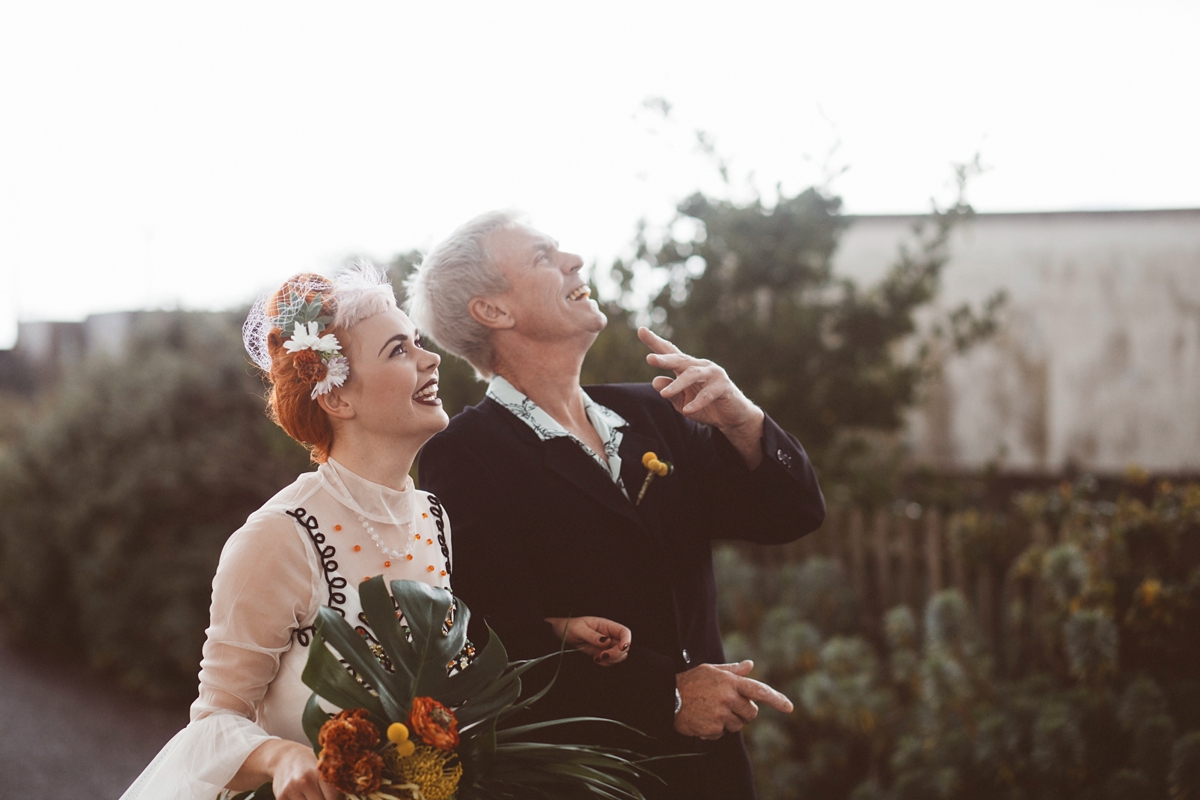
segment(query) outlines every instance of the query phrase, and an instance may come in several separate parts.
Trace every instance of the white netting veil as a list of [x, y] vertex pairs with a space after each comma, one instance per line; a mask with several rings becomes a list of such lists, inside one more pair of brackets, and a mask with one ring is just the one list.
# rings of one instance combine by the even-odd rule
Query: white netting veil
[[329, 279], [314, 273], [304, 273], [288, 279], [277, 291], [261, 296], [253, 306], [243, 326], [243, 342], [249, 356], [268, 376], [271, 372], [272, 360], [268, 345], [269, 334], [275, 329], [285, 336], [291, 335], [296, 314], [310, 301], [321, 303], [329, 312], [333, 299], [332, 292], [334, 285]]
[[362, 320], [397, 306], [394, 289], [386, 273], [366, 259], [355, 259], [329, 278], [313, 273], [304, 273], [291, 277], [277, 290], [259, 298], [252, 308], [243, 326], [243, 341], [247, 352], [256, 365], [269, 375], [273, 364], [268, 342], [271, 331], [278, 331], [282, 337], [292, 336], [298, 316], [307, 319], [315, 316], [322, 328], [329, 326], [342, 330], [350, 328]]

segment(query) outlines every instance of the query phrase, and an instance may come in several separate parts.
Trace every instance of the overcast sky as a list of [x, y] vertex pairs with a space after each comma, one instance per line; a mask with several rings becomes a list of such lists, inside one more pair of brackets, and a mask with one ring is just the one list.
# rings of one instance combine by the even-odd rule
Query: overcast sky
[[[143, 307], [217, 308], [244, 302], [300, 269], [327, 268], [351, 253], [379, 257], [431, 245], [465, 219], [490, 207], [515, 206], [584, 259], [606, 261], [626, 248], [639, 218], [666, 222], [676, 201], [693, 192], [793, 192], [846, 167], [831, 185], [855, 213], [923, 211], [932, 196], [947, 197], [951, 164], [979, 154], [990, 169], [971, 186], [970, 199], [980, 211], [1200, 207], [1200, 4], [1193, 2], [807, 2], [466, 3], [352, 2], [73, 2], [14, 0], [0, 5], [0, 276], [0, 347], [12, 346], [18, 319], [79, 319], [89, 313]], [[725, 189], [695, 143], [695, 129], [707, 130], [730, 164], [734, 187]], [[643, 108], [655, 96], [671, 103], [668, 117]]]

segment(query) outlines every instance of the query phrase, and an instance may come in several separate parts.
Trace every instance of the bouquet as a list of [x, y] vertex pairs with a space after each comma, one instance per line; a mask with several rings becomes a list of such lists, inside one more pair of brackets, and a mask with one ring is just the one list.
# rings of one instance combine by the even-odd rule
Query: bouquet
[[[499, 800], [506, 798], [589, 796], [645, 800], [631, 779], [650, 774], [643, 759], [629, 751], [593, 745], [549, 744], [528, 739], [540, 730], [585, 721], [627, 726], [611, 720], [575, 717], [503, 728], [500, 723], [540, 699], [554, 682], [529, 697], [521, 699], [521, 675], [556, 654], [511, 664], [500, 640], [489, 627], [487, 644], [467, 659], [469, 609], [446, 590], [411, 581], [392, 581], [390, 596], [381, 575], [359, 585], [361, 604], [376, 641], [370, 643], [333, 609], [321, 607], [302, 680], [314, 691], [303, 712], [303, 727], [317, 754], [322, 777], [350, 799], [378, 800]], [[269, 783], [232, 800], [266, 800], [274, 797]], [[344, 710], [332, 715], [322, 709], [319, 698]]]

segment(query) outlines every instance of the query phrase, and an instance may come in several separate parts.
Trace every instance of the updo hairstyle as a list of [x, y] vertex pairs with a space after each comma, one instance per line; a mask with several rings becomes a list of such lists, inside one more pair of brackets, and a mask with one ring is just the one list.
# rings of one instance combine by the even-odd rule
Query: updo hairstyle
[[267, 415], [292, 438], [306, 447], [314, 463], [323, 463], [328, 459], [335, 435], [329, 417], [312, 395], [314, 383], [305, 349], [293, 354], [283, 346], [292, 336], [291, 325], [286, 331], [278, 326], [280, 317], [285, 318], [298, 302], [321, 302], [321, 315], [333, 320], [321, 333], [334, 335], [345, 348], [343, 333], [364, 319], [397, 307], [394, 290], [385, 273], [365, 259], [350, 263], [331, 278], [312, 273], [301, 273], [289, 278], [278, 290], [259, 300], [243, 328], [245, 345], [252, 358], [266, 374], [271, 384], [267, 399]]

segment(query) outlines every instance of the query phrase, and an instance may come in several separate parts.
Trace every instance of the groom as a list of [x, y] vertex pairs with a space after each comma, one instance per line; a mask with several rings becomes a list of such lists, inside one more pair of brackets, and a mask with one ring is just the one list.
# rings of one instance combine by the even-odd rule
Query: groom
[[[431, 252], [410, 281], [408, 309], [416, 325], [446, 349], [466, 359], [489, 384], [485, 400], [459, 414], [425, 446], [419, 461], [420, 485], [442, 499], [452, 525], [453, 586], [469, 607], [486, 618], [515, 658], [531, 658], [559, 649], [547, 618], [592, 615], [620, 622], [632, 630], [632, 645], [624, 662], [603, 668], [578, 657], [564, 657], [554, 689], [530, 711], [546, 717], [597, 716], [619, 720], [655, 738], [621, 743], [633, 749], [663, 753], [702, 752], [700, 757], [672, 759], [653, 766], [668, 786], [647, 780], [643, 792], [661, 798], [753, 798], [753, 782], [740, 731], [764, 703], [788, 713], [793, 706], [783, 695], [748, 676], [752, 663], [725, 664], [717, 621], [711, 542], [719, 538], [784, 544], [818, 528], [824, 517], [824, 503], [813, 469], [800, 444], [747, 399], [718, 365], [690, 356], [644, 328], [638, 331], [651, 365], [674, 374], [640, 385], [579, 386], [580, 364], [607, 321], [580, 275], [582, 260], [507, 212], [491, 212], [466, 223]], [[651, 454], [672, 469], [646, 482]]]

